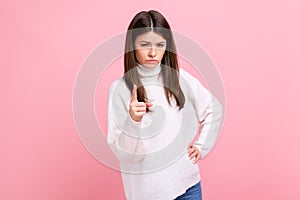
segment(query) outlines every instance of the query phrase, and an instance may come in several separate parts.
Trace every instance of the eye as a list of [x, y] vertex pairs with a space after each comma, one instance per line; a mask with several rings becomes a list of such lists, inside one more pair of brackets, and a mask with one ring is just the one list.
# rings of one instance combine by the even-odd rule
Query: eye
[[164, 44], [158, 44], [158, 47], [162, 48], [163, 46], [164, 48]]
[[143, 47], [145, 47], [149, 45], [145, 43], [140, 45]]

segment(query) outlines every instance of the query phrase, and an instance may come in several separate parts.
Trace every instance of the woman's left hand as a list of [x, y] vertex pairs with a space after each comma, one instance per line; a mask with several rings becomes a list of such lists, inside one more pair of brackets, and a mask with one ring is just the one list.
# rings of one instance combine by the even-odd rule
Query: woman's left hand
[[194, 159], [193, 164], [197, 163], [201, 157], [200, 151], [193, 145], [191, 143], [188, 148], [188, 152], [190, 160]]

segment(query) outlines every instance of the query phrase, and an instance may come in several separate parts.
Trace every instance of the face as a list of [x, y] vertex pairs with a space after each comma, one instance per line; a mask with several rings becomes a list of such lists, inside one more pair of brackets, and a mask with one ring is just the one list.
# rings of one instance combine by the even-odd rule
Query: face
[[138, 63], [144, 66], [144, 67], [151, 68], [155, 67], [159, 63], [160, 63], [162, 59], [166, 49], [166, 40], [158, 34], [155, 33], [151, 31], [140, 35], [136, 38], [135, 44], [135, 53]]

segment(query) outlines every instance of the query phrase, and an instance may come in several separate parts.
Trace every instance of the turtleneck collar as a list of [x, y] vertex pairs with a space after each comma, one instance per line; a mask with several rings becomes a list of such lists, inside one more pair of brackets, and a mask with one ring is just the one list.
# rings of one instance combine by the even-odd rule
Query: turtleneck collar
[[139, 64], [139, 62], [137, 68], [138, 72], [141, 76], [146, 78], [147, 77], [157, 77], [159, 74], [161, 70], [161, 61], [159, 64], [152, 68], [148, 68], [144, 66]]

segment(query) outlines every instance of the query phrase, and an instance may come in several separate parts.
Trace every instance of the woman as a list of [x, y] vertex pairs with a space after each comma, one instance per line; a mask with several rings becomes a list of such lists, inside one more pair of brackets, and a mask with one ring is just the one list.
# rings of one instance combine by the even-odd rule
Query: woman
[[[145, 200], [188, 199], [202, 199], [201, 179], [197, 162], [208, 154], [216, 142], [221, 124], [222, 112], [222, 107], [218, 100], [194, 77], [184, 70], [179, 69], [175, 45], [170, 26], [162, 14], [154, 10], [138, 12], [132, 20], [128, 28], [126, 38], [124, 60], [124, 76], [112, 83], [109, 92], [108, 135], [107, 140], [112, 150], [120, 161], [122, 172], [122, 177], [126, 198], [132, 200], [141, 199]], [[200, 137], [193, 142], [199, 124], [200, 126]]]

